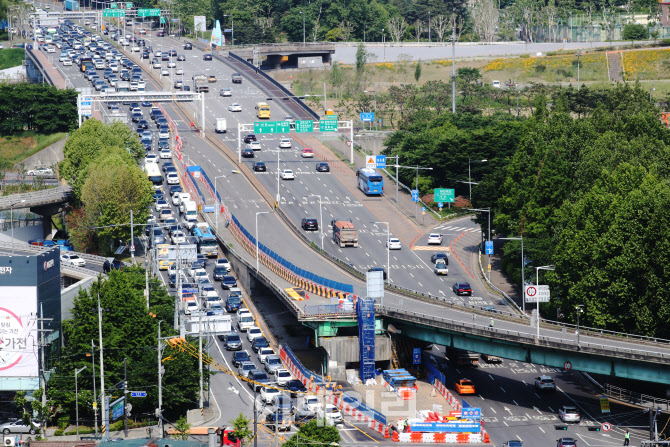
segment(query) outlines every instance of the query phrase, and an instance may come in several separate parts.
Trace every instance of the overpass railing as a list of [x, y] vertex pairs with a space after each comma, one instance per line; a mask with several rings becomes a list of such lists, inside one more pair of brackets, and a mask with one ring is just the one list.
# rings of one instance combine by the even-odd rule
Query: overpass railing
[[492, 328], [485, 324], [479, 324], [475, 321], [471, 322], [454, 320], [454, 319], [425, 314], [387, 306], [378, 305], [376, 307], [379, 314], [405, 321], [461, 332], [467, 332], [473, 335], [488, 337], [494, 334], [497, 339], [512, 341], [518, 343], [564, 350], [569, 347], [580, 352], [611, 356], [621, 358], [650, 361], [657, 361], [663, 364], [670, 364], [670, 352], [651, 351], [649, 346], [645, 346], [641, 349], [631, 348], [605, 344], [601, 341], [593, 343], [584, 340], [584, 336], [579, 344], [573, 339], [542, 335], [538, 338], [533, 334], [499, 328]]
[[[19, 241], [21, 242], [14, 242], [13, 246], [15, 250], [29, 251], [35, 253], [59, 247], [58, 245], [46, 246], [41, 246], [31, 245], [25, 242]], [[76, 254], [87, 261], [102, 265], [108, 258], [96, 255], [72, 251], [68, 251], [68, 253]], [[12, 242], [0, 242], [0, 248], [8, 249], [12, 248]], [[67, 265], [68, 269], [69, 268], [74, 266]]]
[[0, 231], [8, 231], [12, 228], [18, 228], [32, 226], [40, 225], [44, 222], [42, 218], [14, 218], [13, 222], [9, 219], [5, 219], [0, 225]]
[[670, 400], [635, 392], [618, 387], [609, 384], [605, 384], [605, 392], [609, 397], [628, 403], [644, 407], [653, 408], [655, 409], [660, 408], [666, 411], [670, 411]]
[[[28, 207], [32, 205], [38, 205], [46, 203], [56, 203], [60, 201], [64, 202], [68, 200], [72, 197], [72, 190], [70, 186], [59, 186], [54, 188], [50, 188], [38, 191], [11, 195], [0, 197], [0, 209], [9, 209], [13, 203], [16, 209], [19, 204], [23, 207]], [[26, 201], [23, 203], [20, 201]]]

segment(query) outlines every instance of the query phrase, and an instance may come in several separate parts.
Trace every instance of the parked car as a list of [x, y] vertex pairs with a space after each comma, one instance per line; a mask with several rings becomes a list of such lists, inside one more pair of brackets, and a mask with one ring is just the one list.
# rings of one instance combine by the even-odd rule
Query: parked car
[[8, 422], [0, 425], [0, 430], [3, 434], [8, 435], [12, 433], [21, 433], [34, 434], [40, 429], [40, 425], [37, 421], [32, 421], [30, 425], [25, 425], [22, 419]]

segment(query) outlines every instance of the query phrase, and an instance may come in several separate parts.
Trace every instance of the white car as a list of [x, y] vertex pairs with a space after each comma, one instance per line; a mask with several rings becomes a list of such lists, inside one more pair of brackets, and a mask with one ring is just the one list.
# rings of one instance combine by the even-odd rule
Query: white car
[[306, 412], [312, 413], [317, 411], [321, 408], [322, 404], [317, 396], [307, 395], [303, 400], [301, 404], [300, 409]]
[[155, 69], [160, 69], [161, 67], [161, 63], [159, 61], [155, 61], [154, 63], [153, 61], [152, 67]]
[[324, 411], [319, 411], [318, 415], [320, 419], [325, 418], [327, 424], [333, 425], [336, 424], [343, 424], [343, 419], [342, 414], [336, 406], [332, 404], [327, 404], [325, 408], [325, 414]]
[[427, 240], [428, 245], [441, 245], [442, 243], [442, 235], [440, 234], [435, 233], [431, 233], [428, 238], [428, 242]]
[[182, 244], [186, 242], [186, 237], [183, 231], [177, 230], [172, 233], [171, 239], [173, 244]]
[[163, 148], [160, 152], [160, 158], [163, 159], [170, 159], [173, 157], [169, 148]]
[[39, 167], [34, 169], [27, 171], [26, 175], [31, 176], [52, 176], [54, 175], [54, 171], [50, 168], [44, 167]]
[[231, 266], [229, 262], [226, 258], [219, 258], [216, 260], [215, 267], [219, 266], [223, 266], [229, 273], [231, 270]]
[[289, 139], [282, 139], [279, 144], [279, 147], [282, 148], [290, 148], [292, 147], [291, 140]]
[[164, 76], [169, 76], [170, 74], [169, 70], [166, 68], [167, 69], [162, 69], [161, 71], [161, 75]]
[[169, 208], [169, 205], [166, 200], [162, 199], [161, 199], [157, 201], [156, 202], [154, 206], [156, 212], [159, 212], [160, 210]]
[[140, 52], [140, 47], [136, 45], [134, 45], [131, 49], [132, 52]]
[[263, 336], [261, 329], [256, 326], [253, 326], [248, 328], [247, 333], [247, 338], [249, 342], [251, 342], [256, 338], [264, 337]]
[[177, 173], [171, 172], [167, 174], [167, 184], [171, 185], [175, 185], [179, 184], [179, 176]]
[[281, 368], [283, 369], [274, 370], [274, 379], [277, 384], [281, 386], [283, 386], [291, 380], [293, 379], [293, 378], [290, 372], [286, 369]]
[[82, 258], [75, 254], [68, 253], [64, 253], [60, 255], [61, 261], [62, 264], [71, 265], [79, 267], [83, 267], [86, 265], [86, 261]]
[[402, 247], [401, 241], [397, 238], [389, 238], [386, 245], [389, 250], [400, 250]]
[[184, 72], [183, 68], [177, 68], [175, 74], [178, 75], [183, 75], [184, 73]]
[[150, 163], [158, 163], [158, 156], [155, 154], [148, 154], [145, 158], [145, 164]]
[[251, 141], [249, 144], [249, 148], [250, 148], [255, 151], [257, 150], [261, 150], [261, 146], [260, 142], [256, 141]]
[[241, 112], [242, 110], [242, 109], [239, 103], [234, 103], [228, 106], [228, 110], [231, 112]]
[[51, 46], [49, 46], [46, 48], [46, 52], [49, 53], [55, 53], [55, 47]]
[[73, 64], [71, 59], [67, 58], [62, 61], [63, 62], [63, 66], [72, 66]]
[[273, 402], [275, 396], [276, 396], [280, 395], [280, 391], [274, 388], [270, 388], [262, 387], [260, 393], [261, 398], [265, 403], [269, 404]]
[[176, 68], [176, 62], [172, 61], [169, 61], [167, 66], [169, 67], [167, 68]]
[[266, 358], [270, 355], [275, 355], [275, 353], [273, 349], [269, 347], [264, 347], [266, 348], [260, 348], [258, 354], [261, 364], [264, 364]]
[[559, 418], [564, 422], [569, 422], [580, 423], [581, 419], [580, 414], [578, 410], [575, 406], [563, 406], [559, 411]]
[[220, 90], [220, 96], [225, 97], [231, 97], [232, 95], [232, 90], [229, 88], [224, 88]]
[[288, 169], [284, 169], [281, 173], [280, 175], [281, 179], [286, 180], [294, 180], [295, 178], [295, 176], [292, 170]]
[[170, 218], [175, 218], [171, 209], [162, 209], [159, 213], [159, 219], [162, 221], [164, 221]]
[[198, 311], [198, 307], [197, 303], [194, 302], [196, 301], [188, 301], [184, 312], [186, 315], [190, 315], [194, 312], [196, 312]]

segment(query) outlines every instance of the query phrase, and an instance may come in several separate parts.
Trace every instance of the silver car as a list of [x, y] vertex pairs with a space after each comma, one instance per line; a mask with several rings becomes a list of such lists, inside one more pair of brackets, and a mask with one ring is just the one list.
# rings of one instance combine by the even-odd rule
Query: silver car
[[559, 411], [559, 418], [564, 422], [570, 422], [579, 423], [581, 419], [578, 409], [574, 406], [563, 406]]
[[20, 433], [35, 434], [39, 430], [40, 424], [34, 421], [33, 421], [31, 425], [25, 425], [23, 420], [17, 420], [9, 422], [0, 425], [0, 430], [3, 434], [7, 435], [11, 433]]
[[283, 369], [283, 365], [279, 356], [275, 355], [267, 356], [264, 363], [266, 372], [271, 375], [273, 374], [275, 370]]

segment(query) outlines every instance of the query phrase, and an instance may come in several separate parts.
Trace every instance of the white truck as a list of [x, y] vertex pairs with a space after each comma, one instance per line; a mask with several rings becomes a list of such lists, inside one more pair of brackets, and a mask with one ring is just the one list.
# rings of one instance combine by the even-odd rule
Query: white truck
[[226, 133], [227, 131], [227, 122], [226, 118], [216, 118], [216, 123], [215, 132], [218, 133]]
[[198, 222], [197, 204], [193, 201], [184, 201], [184, 223], [187, 229], [191, 230]]
[[178, 206], [180, 205], [182, 201], [191, 200], [191, 197], [189, 193], [183, 192], [178, 192], [180, 193], [175, 193], [172, 198], [172, 201], [173, 205]]

